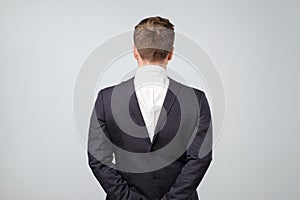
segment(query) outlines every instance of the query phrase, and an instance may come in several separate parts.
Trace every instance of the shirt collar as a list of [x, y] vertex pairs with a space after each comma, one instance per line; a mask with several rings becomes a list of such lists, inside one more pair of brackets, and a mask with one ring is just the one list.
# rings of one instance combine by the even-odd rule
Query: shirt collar
[[158, 72], [165, 76], [167, 76], [167, 70], [161, 66], [153, 64], [149, 64], [149, 65], [142, 66], [137, 68], [136, 70], [136, 74], [142, 73], [148, 71], [153, 71]]
[[155, 83], [165, 85], [168, 83], [167, 69], [166, 69], [161, 66], [153, 64], [149, 64], [151, 65], [147, 65], [136, 68], [134, 80], [135, 86], [140, 86], [141, 84], [150, 83]]

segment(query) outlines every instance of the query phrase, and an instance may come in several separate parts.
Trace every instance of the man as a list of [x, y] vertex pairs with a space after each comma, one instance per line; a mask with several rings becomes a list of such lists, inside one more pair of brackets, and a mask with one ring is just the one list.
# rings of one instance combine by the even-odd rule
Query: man
[[94, 107], [90, 122], [88, 142], [88, 157], [89, 165], [94, 175], [107, 194], [106, 199], [111, 200], [198, 200], [197, 188], [204, 176], [212, 160], [212, 129], [210, 108], [204, 92], [198, 89], [186, 86], [167, 76], [166, 66], [172, 58], [174, 50], [174, 25], [167, 19], [157, 16], [144, 19], [135, 27], [133, 53], [138, 65], [135, 76], [116, 85], [101, 89], [98, 94]]

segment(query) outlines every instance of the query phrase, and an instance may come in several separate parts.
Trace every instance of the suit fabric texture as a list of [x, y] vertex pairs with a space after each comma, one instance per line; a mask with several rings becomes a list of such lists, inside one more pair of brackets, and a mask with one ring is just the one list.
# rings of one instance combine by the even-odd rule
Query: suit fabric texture
[[[210, 107], [203, 91], [180, 83], [169, 77], [169, 85], [154, 133], [153, 142], [150, 141], [134, 88], [133, 77], [116, 85], [107, 87], [99, 91], [91, 114], [88, 139], [88, 164], [97, 180], [106, 193], [106, 200], [199, 200], [197, 189], [208, 169], [212, 159], [212, 127]], [[125, 119], [131, 119], [136, 126], [129, 124], [126, 130], [119, 126]], [[124, 106], [116, 106], [114, 102], [123, 102]], [[131, 134], [130, 130], [140, 135]]]

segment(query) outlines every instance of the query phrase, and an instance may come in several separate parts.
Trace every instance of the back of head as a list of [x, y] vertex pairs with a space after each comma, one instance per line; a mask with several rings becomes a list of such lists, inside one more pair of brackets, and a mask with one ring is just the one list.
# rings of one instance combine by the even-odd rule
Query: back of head
[[159, 61], [164, 60], [172, 49], [174, 44], [174, 37], [175, 35], [174, 30], [174, 26], [168, 19], [157, 16], [155, 17], [151, 17], [144, 19], [138, 24], [135, 26], [134, 35], [134, 44], [137, 48], [138, 52], [143, 60], [155, 61]]

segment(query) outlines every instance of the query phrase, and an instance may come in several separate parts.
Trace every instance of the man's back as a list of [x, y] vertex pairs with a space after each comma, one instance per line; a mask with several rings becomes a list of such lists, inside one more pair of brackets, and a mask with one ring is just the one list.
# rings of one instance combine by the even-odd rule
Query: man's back
[[[140, 108], [134, 87], [134, 77], [133, 77], [117, 85], [100, 90], [96, 101], [91, 120], [91, 127], [89, 133], [89, 163], [92, 170], [107, 194], [107, 199], [194, 199], [198, 199], [198, 197], [196, 189], [203, 177], [212, 159], [211, 143], [212, 139], [211, 118], [209, 106], [207, 100], [203, 91], [183, 85], [169, 77], [170, 82], [168, 88], [159, 117], [154, 133], [153, 142], [150, 140]], [[201, 149], [206, 149], [206, 153], [201, 158], [199, 155]], [[115, 165], [111, 163], [113, 154], [115, 155]]]

